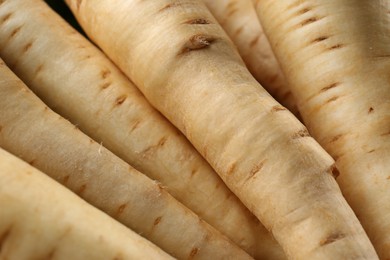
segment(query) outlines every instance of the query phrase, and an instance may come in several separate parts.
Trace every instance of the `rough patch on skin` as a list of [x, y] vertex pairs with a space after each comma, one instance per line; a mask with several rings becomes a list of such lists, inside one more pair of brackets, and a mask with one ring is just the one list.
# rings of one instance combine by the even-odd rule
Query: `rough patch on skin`
[[340, 174], [339, 170], [338, 169], [334, 163], [330, 168], [329, 171], [336, 180], [337, 178]]
[[191, 259], [195, 257], [199, 251], [199, 248], [195, 247], [191, 250], [189, 257], [189, 259]]
[[280, 105], [275, 105], [277, 106], [273, 106], [271, 110], [271, 113], [283, 111], [284, 111], [288, 110], [284, 107]]
[[209, 47], [216, 39], [215, 37], [201, 34], [196, 34], [198, 35], [193, 35], [184, 45], [182, 49], [179, 54], [184, 54], [192, 51], [197, 50], [203, 49]]
[[320, 241], [320, 246], [324, 246], [335, 242], [338, 240], [342, 239], [346, 236], [345, 235], [340, 233], [335, 233], [337, 234], [332, 234], [327, 237], [324, 239]]
[[205, 19], [201, 18], [195, 18], [197, 19], [192, 19], [185, 22], [185, 24], [200, 24], [198, 25], [210, 24], [211, 22]]
[[292, 139], [304, 138], [305, 137], [310, 137], [310, 135], [307, 129], [305, 128], [306, 129], [302, 129], [297, 132], [296, 133], [292, 135]]

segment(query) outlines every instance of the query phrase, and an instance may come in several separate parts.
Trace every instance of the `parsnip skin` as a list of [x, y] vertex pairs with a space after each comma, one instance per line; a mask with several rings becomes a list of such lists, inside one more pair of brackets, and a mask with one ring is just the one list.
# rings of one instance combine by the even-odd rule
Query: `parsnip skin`
[[247, 66], [249, 70], [256, 79], [274, 98], [291, 111], [294, 115], [299, 116], [296, 103], [283, 73], [264, 33], [251, 0], [203, 0], [203, 1], [236, 45], [240, 54]]
[[205, 6], [199, 1], [171, 1], [165, 0], [145, 1], [79, 1], [67, 0], [69, 5], [86, 32], [136, 84], [152, 104], [183, 132], [220, 175], [225, 182], [274, 235], [291, 259], [377, 259], [376, 253], [356, 217], [344, 199], [331, 173], [336, 173], [333, 160], [308, 134], [303, 125], [290, 113], [270, 97], [251, 76], [232, 44]]
[[[136, 87], [97, 48], [76, 32], [41, 1], [30, 1], [12, 0], [4, 3], [0, 8], [0, 18], [10, 16], [0, 27], [0, 54], [22, 80], [50, 107], [76, 125], [83, 131], [150, 178], [158, 180], [172, 195], [202, 218], [257, 258], [284, 259], [284, 252], [269, 233], [226, 186], [215, 172], [179, 131], [148, 103]], [[10, 36], [19, 28], [17, 35]]]
[[344, 195], [365, 228], [381, 259], [390, 259], [390, 133], [390, 86], [388, 74], [390, 67], [389, 57], [390, 49], [390, 25], [388, 17], [389, 1], [306, 0], [302, 1], [266, 1], [258, 1], [257, 9], [276, 53], [291, 84], [291, 88], [297, 99], [304, 121], [313, 135], [336, 160], [340, 175], [337, 180]]
[[33, 167], [0, 148], [0, 259], [16, 260], [21, 259], [56, 259], [60, 260], [97, 259], [174, 259], [148, 241], [85, 202], [70, 191]]
[[177, 201], [157, 183], [151, 180], [136, 170], [81, 132], [67, 121], [46, 107], [5, 65], [0, 65], [0, 96], [5, 98], [0, 99], [0, 129], [0, 146], [25, 160], [69, 188], [88, 202], [102, 210], [154, 243], [173, 256], [182, 259], [190, 258], [197, 259], [252, 259], [247, 254], [188, 209]]

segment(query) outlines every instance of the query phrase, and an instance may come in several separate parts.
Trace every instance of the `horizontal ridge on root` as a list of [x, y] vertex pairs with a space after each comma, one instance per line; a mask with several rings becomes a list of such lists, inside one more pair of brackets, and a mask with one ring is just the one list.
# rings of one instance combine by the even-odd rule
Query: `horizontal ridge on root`
[[216, 41], [216, 37], [201, 34], [197, 34], [190, 37], [190, 38], [184, 45], [184, 46], [179, 54], [182, 54], [190, 52], [190, 51], [202, 49], [206, 48]]

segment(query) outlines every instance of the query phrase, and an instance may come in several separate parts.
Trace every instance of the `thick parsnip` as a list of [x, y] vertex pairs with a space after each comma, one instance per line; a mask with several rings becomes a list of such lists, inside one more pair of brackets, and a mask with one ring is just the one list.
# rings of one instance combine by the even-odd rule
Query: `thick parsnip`
[[377, 0], [363, 1], [339, 0], [291, 0], [281, 1], [263, 0], [257, 1], [257, 9], [275, 51], [287, 76], [297, 100], [304, 121], [313, 135], [336, 160], [340, 175], [337, 179], [344, 195], [360, 220], [382, 259], [390, 259], [390, 105], [390, 83], [389, 79], [390, 63], [390, 23], [389, 16], [390, 2]]
[[83, 131], [140, 171], [163, 184], [172, 195], [255, 257], [278, 259], [284, 258], [282, 250], [269, 233], [226, 186], [216, 173], [178, 130], [148, 103], [139, 91], [100, 50], [76, 32], [41, 1], [9, 0], [0, 7], [0, 17], [8, 17], [1, 27], [0, 34], [0, 55], [43, 101], [60, 114], [75, 124]]
[[0, 259], [61, 259], [66, 260], [103, 259], [174, 259], [153, 244], [90, 205], [70, 191], [33, 167], [0, 148]]
[[333, 175], [337, 173], [333, 159], [308, 134], [305, 127], [289, 112], [275, 101], [256, 81], [249, 73], [234, 46], [201, 1], [181, 0], [156, 0], [150, 1], [66, 0], [87, 33], [135, 82], [151, 103], [182, 131], [250, 210], [259, 218], [281, 244], [288, 256], [293, 259], [377, 259], [376, 254], [362, 227], [342, 195]]
[[157, 183], [151, 180], [136, 170], [81, 132], [70, 123], [52, 111], [27, 88], [5, 65], [0, 64], [0, 130], [0, 146], [23, 159], [68, 187], [88, 202], [102, 210], [154, 243], [175, 257], [183, 259], [188, 258], [211, 259], [239, 258], [251, 259], [247, 254], [188, 209], [177, 201]]
[[203, 0], [208, 8], [218, 21], [237, 47], [240, 54], [247, 66], [249, 70], [256, 79], [275, 99], [296, 115], [299, 115], [296, 104], [283, 73], [273, 52], [267, 38], [264, 33], [251, 0]]

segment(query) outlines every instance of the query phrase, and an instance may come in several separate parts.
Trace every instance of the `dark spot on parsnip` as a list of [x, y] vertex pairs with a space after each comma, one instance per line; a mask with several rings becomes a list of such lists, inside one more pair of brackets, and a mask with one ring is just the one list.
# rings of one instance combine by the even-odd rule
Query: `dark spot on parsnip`
[[344, 47], [344, 44], [338, 44], [334, 45], [328, 48], [328, 50], [335, 50], [340, 49]]
[[195, 168], [191, 170], [191, 177], [193, 177], [198, 171], [199, 170]]
[[335, 233], [330, 235], [324, 239], [320, 241], [320, 246], [324, 246], [335, 242], [338, 240], [342, 239], [346, 236], [343, 234], [339, 233]]
[[36, 162], [36, 159], [32, 159], [34, 160], [29, 161], [29, 163], [32, 167]]
[[127, 204], [123, 204], [119, 206], [117, 210], [117, 215], [118, 215], [122, 214], [125, 209], [127, 206]]
[[132, 125], [130, 131], [131, 132], [132, 132], [138, 128], [141, 121], [140, 120], [136, 120]]
[[5, 242], [10, 235], [13, 227], [11, 224], [9, 227], [4, 230], [6, 231], [3, 231], [0, 235], [0, 253], [2, 250], [2, 248]]
[[305, 20], [300, 24], [302, 27], [313, 23], [321, 19], [317, 18], [318, 17], [312, 17], [310, 18], [309, 18]]
[[106, 82], [104, 83], [99, 87], [103, 90], [106, 89], [113, 83], [111, 82]]
[[185, 22], [185, 24], [200, 24], [198, 25], [210, 24], [210, 21], [207, 20], [202, 18], [198, 18], [196, 19], [192, 19]]
[[251, 170], [249, 173], [249, 174], [246, 180], [247, 181], [255, 177], [256, 174], [260, 172], [263, 168], [265, 163], [265, 160], [261, 162], [260, 163], [255, 165]]
[[63, 184], [66, 184], [68, 181], [70, 177], [69, 175], [66, 175], [63, 180]]
[[330, 170], [329, 170], [332, 175], [336, 180], [337, 178], [340, 174], [339, 170], [338, 169], [334, 163], [330, 168]]
[[226, 175], [230, 175], [235, 171], [237, 163], [235, 162], [234, 162], [230, 164], [226, 172]]
[[280, 105], [275, 105], [277, 106], [273, 106], [271, 110], [271, 113], [283, 111], [284, 111], [288, 110], [284, 107]]
[[48, 256], [44, 259], [54, 259], [56, 251], [57, 251], [57, 248], [55, 247], [51, 249], [47, 255]]
[[199, 251], [199, 248], [196, 248], [196, 247], [192, 249], [189, 256], [190, 259], [195, 257]]
[[342, 83], [338, 82], [337, 82], [330, 84], [331, 85], [325, 87], [320, 90], [320, 93], [322, 93], [334, 88], [340, 85]]
[[161, 222], [162, 217], [160, 217], [162, 216], [158, 217], [154, 220], [153, 225], [156, 226]]
[[123, 95], [119, 96], [117, 99], [116, 97], [115, 103], [116, 105], [120, 105], [124, 103], [124, 102], [127, 98], [127, 95]]
[[300, 9], [297, 13], [298, 15], [302, 15], [312, 10], [311, 9], [311, 8], [306, 7], [302, 9]]
[[78, 194], [81, 195], [86, 189], [87, 185], [85, 184], [81, 185], [81, 186], [78, 191]]
[[181, 55], [192, 51], [197, 50], [203, 49], [209, 47], [216, 39], [215, 37], [201, 34], [196, 34], [189, 38], [179, 53], [179, 55]]
[[329, 37], [325, 36], [322, 36], [318, 37], [311, 41], [311, 43], [316, 43], [327, 40]]
[[383, 136], [389, 136], [390, 135], [390, 131], [388, 131], [382, 134], [380, 135]]
[[330, 139], [329, 143], [333, 143], [338, 141], [338, 140], [344, 136], [343, 134], [339, 134], [334, 136]]
[[302, 129], [297, 132], [296, 133], [292, 135], [292, 139], [297, 139], [301, 138], [310, 137], [310, 135], [307, 129], [305, 128], [306, 129]]
[[107, 69], [106, 70], [102, 70], [101, 73], [100, 72], [102, 78], [105, 79], [111, 74], [111, 71]]
[[2, 23], [7, 22], [5, 21], [9, 20], [12, 15], [12, 13], [10, 13], [6, 15], [2, 18]]
[[372, 107], [371, 107], [368, 109], [368, 113], [370, 113], [374, 112], [374, 108]]
[[18, 26], [20, 27], [15, 28], [11, 33], [9, 37], [9, 38], [13, 38], [21, 29], [22, 26]]
[[257, 35], [254, 39], [250, 41], [249, 46], [251, 48], [252, 48], [257, 44], [261, 37], [260, 33], [259, 35]]
[[41, 64], [39, 65], [38, 65], [35, 71], [35, 73], [36, 75], [40, 73], [42, 70], [44, 66], [45, 65]]
[[329, 99], [324, 102], [324, 105], [335, 101], [340, 98], [338, 97], [340, 96], [335, 96]]
[[27, 44], [23, 47], [22, 52], [24, 53], [31, 49], [31, 48], [33, 44], [32, 42], [31, 42]]

